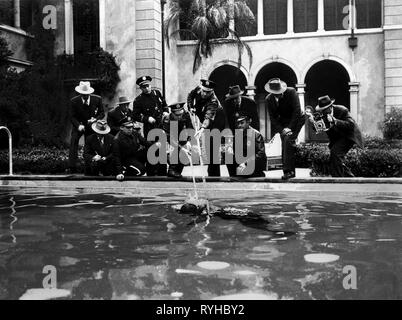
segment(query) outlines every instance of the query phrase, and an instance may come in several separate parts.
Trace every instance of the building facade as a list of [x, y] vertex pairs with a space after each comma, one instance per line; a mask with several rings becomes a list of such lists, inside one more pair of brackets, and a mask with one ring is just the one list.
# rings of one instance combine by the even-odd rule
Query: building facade
[[[269, 117], [263, 101], [267, 94], [264, 90], [264, 85], [270, 78], [279, 77], [297, 89], [303, 109], [306, 105], [317, 105], [317, 97], [328, 94], [340, 104], [347, 106], [365, 134], [376, 136], [381, 135], [380, 125], [386, 111], [393, 107], [402, 107], [402, 0], [255, 0], [248, 3], [257, 20], [255, 29], [242, 37], [250, 46], [253, 53], [253, 62], [250, 69], [248, 58], [244, 55], [240, 74], [236, 71], [238, 52], [230, 46], [217, 47], [213, 55], [196, 75], [192, 75], [192, 65], [194, 41], [178, 41], [168, 56], [167, 68], [168, 82], [171, 87], [168, 94], [173, 95], [172, 99], [185, 100], [186, 94], [194, 87], [201, 76], [219, 82], [218, 95], [222, 99], [229, 85], [238, 84], [247, 88], [248, 94], [256, 99], [259, 109], [262, 131], [268, 139], [271, 135]], [[302, 135], [303, 140], [321, 140], [323, 136], [315, 136], [309, 127]]]
[[[134, 81], [141, 75], [150, 75], [155, 79], [154, 86], [162, 90], [163, 51], [165, 54], [165, 89], [167, 101], [186, 100], [187, 93], [197, 85], [201, 77], [207, 77], [218, 83], [217, 95], [222, 99], [230, 85], [238, 84], [247, 89], [247, 94], [255, 99], [259, 107], [262, 132], [269, 140], [271, 134], [269, 118], [264, 102], [265, 95], [264, 85], [270, 78], [279, 77], [297, 89], [302, 107], [316, 104], [319, 96], [328, 94], [339, 103], [347, 106], [365, 134], [376, 136], [381, 135], [380, 125], [385, 113], [392, 107], [402, 107], [402, 0], [248, 0], [249, 5], [256, 18], [255, 26], [246, 33], [242, 31], [242, 39], [248, 43], [253, 53], [253, 62], [251, 66], [245, 54], [239, 73], [237, 66], [237, 50], [227, 44], [216, 48], [212, 57], [203, 63], [202, 68], [194, 75], [192, 71], [195, 42], [190, 40], [181, 40], [162, 46], [162, 0], [0, 0], [0, 35], [6, 38], [14, 54], [10, 59], [10, 64], [20, 70], [31, 64], [24, 49], [26, 41], [32, 38], [28, 31], [37, 15], [44, 27], [55, 31], [55, 54], [74, 54], [100, 47], [114, 54], [121, 69], [117, 96], [123, 94], [134, 98], [138, 91]], [[319, 140], [324, 137], [313, 134], [309, 128], [300, 137], [305, 140]]]

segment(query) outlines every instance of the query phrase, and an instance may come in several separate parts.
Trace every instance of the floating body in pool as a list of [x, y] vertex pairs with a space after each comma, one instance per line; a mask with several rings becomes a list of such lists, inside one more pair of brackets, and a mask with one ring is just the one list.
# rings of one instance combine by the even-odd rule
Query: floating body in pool
[[213, 205], [204, 199], [189, 199], [182, 205], [175, 208], [181, 213], [179, 214], [197, 216], [193, 223], [199, 223], [206, 220], [209, 217], [218, 217], [225, 220], [237, 220], [245, 226], [253, 228], [272, 232], [281, 237], [287, 237], [296, 233], [295, 232], [289, 231], [278, 230], [277, 226], [274, 225], [261, 214], [255, 213], [248, 209], [243, 209], [231, 207], [227, 207], [221, 208]]

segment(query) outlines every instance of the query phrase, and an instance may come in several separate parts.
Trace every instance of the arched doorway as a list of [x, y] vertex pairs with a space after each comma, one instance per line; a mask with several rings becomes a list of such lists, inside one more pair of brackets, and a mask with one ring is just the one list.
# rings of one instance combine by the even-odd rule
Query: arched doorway
[[[346, 69], [338, 62], [330, 60], [325, 60], [314, 64], [306, 74], [305, 82], [306, 86], [305, 101], [306, 106], [308, 105], [316, 107], [318, 98], [325, 95], [329, 95], [331, 98], [336, 100], [336, 104], [340, 104], [345, 106], [350, 109], [350, 97], [349, 86], [350, 78]], [[309, 123], [306, 127], [306, 137], [307, 141], [328, 141], [326, 133], [316, 134]]]
[[256, 101], [259, 111], [261, 132], [266, 139], [269, 140], [271, 139], [272, 135], [268, 111], [265, 104], [265, 99], [268, 94], [264, 88], [266, 84], [270, 79], [275, 78], [279, 78], [287, 83], [288, 86], [293, 87], [297, 84], [297, 77], [295, 73], [292, 68], [287, 65], [283, 63], [277, 62], [273, 62], [263, 67], [258, 73], [255, 81], [256, 91], [255, 101]]
[[229, 65], [222, 65], [214, 70], [210, 75], [209, 79], [217, 83], [217, 88], [214, 90], [217, 96], [221, 103], [223, 103], [226, 95], [230, 86], [238, 85], [244, 90], [247, 85], [247, 80], [245, 76], [241, 70], [233, 66]]

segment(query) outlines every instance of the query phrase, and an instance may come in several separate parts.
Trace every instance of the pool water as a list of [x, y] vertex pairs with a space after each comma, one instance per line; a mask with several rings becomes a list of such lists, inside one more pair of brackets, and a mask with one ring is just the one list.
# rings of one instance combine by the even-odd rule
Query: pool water
[[[257, 224], [243, 220], [214, 217], [207, 221], [178, 213], [173, 206], [183, 203], [184, 194], [160, 194], [142, 198], [130, 193], [103, 194], [44, 189], [1, 189], [0, 194], [0, 299], [19, 299], [31, 289], [40, 289], [44, 278], [43, 267], [51, 265], [57, 269], [57, 288], [67, 290], [66, 299], [85, 299], [194, 300], [219, 298], [284, 299], [400, 299], [402, 295], [402, 192], [372, 194], [360, 193], [260, 192], [245, 192], [241, 198], [228, 192], [216, 193], [211, 200], [215, 206], [248, 209], [261, 215], [270, 224]], [[336, 258], [329, 262], [324, 261], [312, 262], [307, 258], [309, 254], [328, 254]], [[344, 270], [351, 266], [356, 271], [352, 274]], [[345, 288], [345, 281], [353, 285]]]

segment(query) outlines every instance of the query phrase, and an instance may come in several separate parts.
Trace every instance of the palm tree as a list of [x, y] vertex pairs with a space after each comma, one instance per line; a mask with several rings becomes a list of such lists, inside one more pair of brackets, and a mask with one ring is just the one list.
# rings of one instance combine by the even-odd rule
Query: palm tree
[[[202, 64], [203, 60], [212, 56], [215, 47], [225, 44], [237, 46], [238, 52], [238, 66], [241, 66], [243, 52], [245, 49], [248, 55], [251, 68], [252, 62], [252, 53], [249, 45], [241, 40], [232, 23], [235, 19], [240, 24], [242, 29], [246, 29], [251, 26], [255, 21], [254, 15], [247, 4], [247, 0], [169, 0], [169, 13], [164, 24], [164, 31], [168, 47], [171, 38], [184, 38], [196, 40], [196, 45], [194, 51], [193, 74], [197, 71]], [[173, 32], [169, 33], [173, 28]]]

